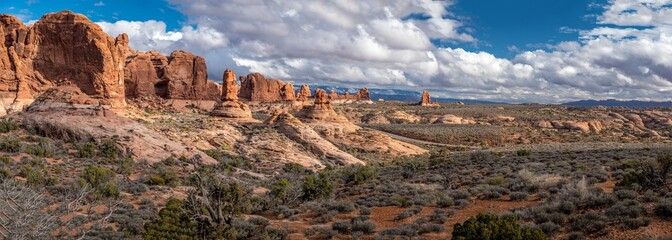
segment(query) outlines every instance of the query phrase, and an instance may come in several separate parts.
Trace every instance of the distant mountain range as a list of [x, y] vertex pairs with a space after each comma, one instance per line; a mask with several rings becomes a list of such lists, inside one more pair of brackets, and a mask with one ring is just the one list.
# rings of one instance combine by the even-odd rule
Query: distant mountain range
[[612, 99], [607, 100], [583, 100], [572, 102], [565, 103], [561, 105], [570, 106], [592, 107], [594, 106], [617, 107], [644, 108], [665, 107], [672, 107], [672, 102], [639, 101], [635, 100], [629, 101], [623, 101]]
[[[371, 95], [371, 99], [375, 101], [379, 99], [383, 99], [387, 101], [419, 102], [423, 93], [414, 91], [393, 89], [382, 89], [368, 88]], [[463, 99], [447, 98], [431, 97], [432, 101], [437, 100], [442, 103], [461, 102], [468, 104], [505, 104], [507, 103], [488, 101]], [[337, 93], [342, 94], [348, 92], [352, 94], [356, 93], [360, 89], [356, 88], [351, 88], [339, 87], [311, 85], [311, 90], [318, 88], [324, 89], [328, 91], [334, 89]]]

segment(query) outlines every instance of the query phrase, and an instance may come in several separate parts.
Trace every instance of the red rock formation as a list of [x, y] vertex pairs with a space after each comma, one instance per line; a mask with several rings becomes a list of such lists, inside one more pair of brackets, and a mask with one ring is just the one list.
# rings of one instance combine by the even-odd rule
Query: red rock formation
[[245, 99], [252, 101], [269, 102], [284, 100], [281, 96], [281, 88], [286, 85], [284, 82], [279, 80], [273, 79], [266, 79], [262, 74], [258, 73], [254, 73], [247, 75], [247, 77], [240, 77], [241, 87], [239, 97]]
[[168, 59], [168, 64], [163, 70], [163, 82], [167, 87], [165, 98], [172, 99], [207, 100], [216, 100], [220, 98], [219, 88], [208, 82], [207, 67], [205, 61], [202, 57], [197, 56], [185, 51], [178, 50], [171, 53]]
[[54, 86], [71, 85], [77, 86], [84, 93], [100, 100], [105, 104], [116, 106], [125, 106], [124, 96], [123, 67], [125, 63], [125, 53], [128, 49], [128, 37], [124, 34], [115, 39], [103, 32], [101, 28], [82, 15], [67, 11], [45, 15], [33, 25], [29, 27], [25, 26], [15, 17], [8, 15], [0, 15], [0, 68], [3, 72], [0, 77], [0, 107], [8, 108], [8, 104], [14, 105], [22, 101], [29, 102], [47, 89]]
[[223, 91], [221, 100], [224, 101], [238, 101], [239, 97], [238, 96], [238, 92], [240, 88], [237, 84], [237, 81], [235, 73], [231, 70], [230, 69], [226, 69], [224, 73], [222, 87]]
[[211, 113], [211, 115], [229, 118], [252, 118], [251, 112], [249, 108], [246, 104], [239, 102], [238, 93], [240, 88], [237, 84], [236, 76], [234, 72], [227, 68], [223, 76], [222, 85], [222, 96], [221, 101], [216, 104], [214, 109]]
[[367, 88], [362, 88], [354, 95], [353, 95], [348, 92], [342, 95], [339, 94], [332, 89], [329, 94], [329, 96], [331, 100], [344, 100], [365, 101], [370, 101], [371, 99], [370, 94]]
[[362, 88], [357, 92], [355, 96], [356, 100], [365, 101], [371, 100], [371, 98], [370, 94], [368, 90], [368, 88]]
[[314, 99], [314, 105], [304, 107], [297, 115], [298, 117], [311, 122], [317, 121], [318, 122], [325, 122], [346, 123], [350, 122], [344, 117], [335, 112], [330, 103], [329, 95], [325, 91], [321, 89], [316, 89]]
[[418, 104], [422, 106], [439, 106], [438, 100], [432, 103], [430, 95], [428, 91], [423, 91], [422, 95], [421, 100]]
[[302, 85], [298, 93], [297, 97], [297, 101], [304, 101], [302, 102], [308, 101], [308, 100], [311, 96], [311, 92], [309, 86], [307, 85]]
[[286, 83], [280, 90], [280, 96], [283, 101], [296, 101], [295, 92], [294, 86], [290, 83]]
[[152, 60], [152, 55], [149, 53], [138, 52], [128, 56], [124, 70], [124, 76], [125, 94], [127, 98], [133, 98], [141, 96], [152, 96], [156, 94], [155, 89], [155, 85], [158, 81], [157, 71]]

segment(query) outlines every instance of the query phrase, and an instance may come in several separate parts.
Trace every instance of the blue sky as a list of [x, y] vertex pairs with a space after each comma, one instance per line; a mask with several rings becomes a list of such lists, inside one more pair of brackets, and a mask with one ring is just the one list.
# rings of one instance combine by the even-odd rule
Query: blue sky
[[256, 72], [297, 84], [331, 85], [342, 87], [364, 87], [427, 90], [440, 97], [522, 102], [555, 103], [581, 99], [672, 100], [672, 27], [672, 0], [600, 0], [578, 1], [544, 0], [341, 0], [325, 1], [303, 0], [134, 0], [67, 0], [61, 1], [31, 0], [5, 1], [0, 6], [3, 12], [13, 14], [25, 21], [36, 20], [45, 13], [66, 9], [85, 14], [112, 36], [122, 33], [129, 33], [131, 47], [141, 51], [156, 50], [166, 54], [179, 49], [190, 51], [207, 59], [209, 78], [217, 81], [228, 67], [240, 75]]
[[[548, 0], [512, 0], [504, 1], [482, 0], [459, 0], [456, 4], [450, 7], [452, 17], [460, 19], [464, 22], [466, 31], [476, 38], [478, 42], [468, 43], [461, 43], [453, 41], [434, 41], [435, 45], [442, 47], [459, 47], [472, 51], [485, 51], [493, 54], [498, 57], [507, 58], [514, 57], [519, 51], [545, 48], [547, 44], [556, 44], [563, 41], [575, 41], [579, 35], [577, 30], [595, 28], [595, 15], [601, 12], [600, 4], [605, 4], [608, 0], [598, 0], [591, 2], [576, 1], [572, 4], [566, 1]], [[25, 0], [13, 2], [4, 0], [0, 7], [5, 12], [21, 16], [22, 20], [37, 20], [41, 15], [65, 9], [84, 14], [95, 22], [101, 21], [112, 22], [120, 20], [136, 21], [159, 20], [166, 23], [168, 30], [179, 30], [183, 25], [188, 24], [187, 17], [177, 10], [175, 5], [163, 0], [78, 0], [60, 1], [55, 5], [54, 1], [42, 0]]]

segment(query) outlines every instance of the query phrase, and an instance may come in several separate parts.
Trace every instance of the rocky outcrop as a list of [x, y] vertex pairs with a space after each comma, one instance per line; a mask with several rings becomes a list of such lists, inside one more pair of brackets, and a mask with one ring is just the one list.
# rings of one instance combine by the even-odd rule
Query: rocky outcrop
[[124, 70], [124, 76], [125, 94], [126, 98], [134, 98], [144, 96], [152, 96], [156, 95], [155, 86], [159, 79], [157, 75], [157, 71], [152, 60], [154, 56], [150, 53], [136, 52], [127, 57], [126, 64]]
[[418, 104], [422, 106], [439, 106], [439, 105], [438, 101], [432, 102], [431, 103], [431, 98], [429, 92], [427, 91], [423, 91], [421, 98], [421, 100]]
[[26, 104], [48, 89], [55, 86], [73, 85], [77, 87], [84, 93], [102, 101], [105, 105], [118, 106], [125, 106], [124, 74], [125, 54], [128, 49], [128, 37], [124, 34], [115, 39], [103, 32], [101, 28], [83, 15], [67, 11], [45, 15], [31, 26], [27, 27], [16, 18], [9, 15], [0, 15], [0, 68], [3, 72], [0, 77], [0, 101], [5, 110], [19, 110], [20, 105]]
[[296, 101], [295, 91], [294, 87], [291, 83], [287, 83], [281, 87], [280, 92], [280, 96], [281, 100], [286, 101]]
[[286, 84], [282, 81], [274, 79], [266, 79], [262, 74], [258, 73], [253, 73], [244, 77], [240, 76], [241, 88], [239, 93], [239, 97], [248, 100], [252, 101], [267, 102], [279, 101], [283, 99], [281, 95], [281, 88]]
[[[317, 132], [310, 127], [304, 124], [292, 115], [286, 112], [278, 112], [266, 121], [267, 124], [277, 125], [278, 131], [286, 135], [290, 139], [308, 147], [313, 153], [319, 156], [322, 156], [329, 161], [341, 165], [360, 164], [365, 165], [366, 163], [343, 151], [330, 142], [321, 137]], [[324, 94], [326, 97], [326, 92], [322, 91]]]
[[249, 108], [246, 104], [239, 102], [238, 92], [240, 88], [237, 84], [236, 75], [231, 69], [227, 69], [223, 75], [222, 86], [222, 94], [221, 101], [216, 104], [213, 111], [212, 111], [211, 115], [229, 118], [252, 118], [251, 112]]
[[445, 115], [440, 117], [435, 121], [432, 123], [437, 124], [446, 124], [453, 125], [472, 124], [476, 124], [476, 122], [475, 121], [471, 119], [467, 119], [453, 115]]
[[330, 103], [329, 96], [325, 91], [321, 89], [316, 89], [314, 99], [315, 97], [314, 105], [310, 106], [305, 106], [297, 115], [298, 117], [307, 121], [318, 121], [340, 123], [348, 123], [347, 118], [336, 113]]
[[339, 94], [333, 89], [330, 91], [329, 96], [330, 100], [335, 101], [339, 100], [352, 101], [370, 101], [371, 99], [370, 94], [368, 90], [368, 88], [362, 88], [354, 95], [353, 95], [348, 92], [347, 92], [343, 94]]
[[311, 98], [311, 94], [310, 87], [307, 85], [302, 85], [296, 97], [296, 100], [299, 101], [304, 102], [309, 101], [310, 96]]

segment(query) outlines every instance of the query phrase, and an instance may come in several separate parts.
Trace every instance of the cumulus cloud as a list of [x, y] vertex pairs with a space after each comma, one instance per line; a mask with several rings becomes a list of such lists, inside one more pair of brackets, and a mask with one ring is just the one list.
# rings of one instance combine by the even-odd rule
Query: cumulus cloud
[[134, 48], [142, 50], [158, 50], [166, 53], [175, 49], [185, 49], [204, 56], [207, 60], [211, 75], [219, 76], [225, 68], [232, 68], [242, 75], [252, 71], [300, 83], [312, 83], [428, 89], [441, 96], [520, 101], [560, 102], [575, 99], [596, 98], [670, 100], [672, 91], [672, 19], [671, 0], [610, 0], [597, 20], [601, 27], [579, 31], [580, 39], [553, 45], [548, 50], [520, 51], [513, 59], [503, 59], [486, 52], [471, 52], [457, 48], [438, 48], [432, 41], [469, 43], [477, 40], [462, 29], [464, 25], [449, 11], [455, 1], [411, 0], [372, 0], [368, 1], [346, 0], [322, 1], [298, 0], [288, 1], [252, 0], [168, 0], [189, 18], [188, 26], [173, 31], [167, 30], [165, 24], [158, 21], [101, 23], [106, 32], [113, 34], [128, 32]]

